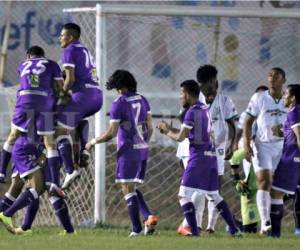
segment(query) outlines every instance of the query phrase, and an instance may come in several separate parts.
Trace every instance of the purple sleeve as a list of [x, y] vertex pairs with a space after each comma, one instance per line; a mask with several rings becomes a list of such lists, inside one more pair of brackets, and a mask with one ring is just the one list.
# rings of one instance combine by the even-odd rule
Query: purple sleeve
[[59, 66], [56, 62], [53, 62], [52, 66], [53, 70], [53, 76], [54, 80], [63, 80], [62, 73], [62, 72]]
[[20, 76], [22, 69], [23, 65], [21, 64], [23, 63], [19, 64], [18, 69], [18, 75]]
[[288, 119], [290, 126], [291, 124], [291, 128], [293, 128], [299, 126], [300, 126], [300, 109], [295, 108], [292, 112], [289, 112], [287, 116], [287, 121]]
[[121, 121], [122, 113], [122, 108], [121, 101], [120, 103], [117, 99], [117, 101], [114, 101], [111, 106], [110, 113], [110, 121], [113, 122], [119, 122]]
[[188, 129], [192, 129], [194, 125], [194, 114], [193, 110], [189, 109], [186, 113], [183, 121], [183, 125], [181, 126], [188, 128]]
[[150, 104], [149, 104], [148, 100], [144, 97], [143, 96], [144, 103], [147, 113], [151, 112]]
[[62, 59], [61, 57], [62, 61], [63, 67], [73, 67], [74, 69], [75, 65], [75, 62], [74, 57], [75, 59], [74, 53], [74, 49], [73, 51], [72, 47], [67, 47], [69, 48], [64, 49], [62, 53]]

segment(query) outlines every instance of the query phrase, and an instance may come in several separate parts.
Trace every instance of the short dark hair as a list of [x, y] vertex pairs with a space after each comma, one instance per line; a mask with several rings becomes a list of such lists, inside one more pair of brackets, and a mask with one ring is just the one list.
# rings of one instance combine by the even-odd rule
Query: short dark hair
[[259, 85], [255, 90], [255, 93], [262, 91], [265, 91], [269, 89], [267, 86], [263, 85]]
[[106, 86], [107, 90], [118, 89], [120, 89], [124, 87], [128, 89], [128, 91], [132, 92], [136, 92], [137, 90], [137, 82], [133, 75], [128, 71], [119, 69], [120, 70], [117, 70], [110, 76], [108, 81], [106, 84]]
[[206, 83], [213, 78], [217, 78], [218, 71], [217, 70], [215, 66], [209, 64], [200, 66], [197, 72], [197, 80], [200, 84], [204, 84]]
[[183, 81], [180, 85], [180, 87], [181, 87], [190, 95], [194, 97], [199, 98], [200, 91], [200, 87], [198, 83], [194, 80], [185, 80], [187, 81]]
[[300, 84], [291, 84], [286, 87], [289, 89], [289, 93], [291, 96], [295, 96], [296, 102], [296, 104], [300, 104]]
[[74, 23], [67, 23], [63, 25], [63, 29], [67, 30], [71, 36], [72, 35], [75, 39], [79, 39], [81, 34], [81, 30], [80, 26]]
[[42, 48], [38, 46], [33, 46], [29, 48], [26, 53], [27, 55], [32, 56], [44, 57], [45, 56], [45, 52], [44, 52], [43, 48]]
[[284, 79], [286, 79], [286, 75], [285, 71], [281, 68], [277, 67], [274, 67], [270, 70], [274, 70], [281, 74]]

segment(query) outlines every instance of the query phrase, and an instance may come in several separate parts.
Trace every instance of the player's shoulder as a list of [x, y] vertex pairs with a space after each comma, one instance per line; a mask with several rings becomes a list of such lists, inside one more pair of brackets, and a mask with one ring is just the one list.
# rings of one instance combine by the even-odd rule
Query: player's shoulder
[[117, 104], [123, 101], [124, 101], [124, 99], [122, 95], [119, 96], [113, 100], [113, 104]]
[[252, 99], [254, 99], [258, 101], [263, 101], [267, 99], [270, 99], [271, 95], [270, 97], [268, 90], [264, 91], [262, 91], [255, 93], [252, 95]]
[[225, 105], [228, 101], [232, 102], [232, 98], [231, 97], [227, 95], [222, 92], [218, 92], [215, 98], [216, 101], [221, 105]]

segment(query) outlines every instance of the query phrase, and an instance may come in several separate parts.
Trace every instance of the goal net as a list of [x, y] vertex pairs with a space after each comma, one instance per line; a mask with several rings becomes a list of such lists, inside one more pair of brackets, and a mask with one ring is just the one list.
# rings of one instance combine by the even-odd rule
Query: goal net
[[[138, 83], [138, 91], [149, 99], [154, 118], [154, 127], [160, 119], [171, 120], [175, 126], [180, 126], [176, 118], [179, 111], [179, 86], [182, 81], [196, 78], [196, 72], [199, 65], [209, 63], [215, 64], [219, 71], [219, 89], [232, 98], [239, 112], [243, 112], [257, 85], [267, 85], [268, 71], [273, 67], [281, 67], [286, 71], [287, 83], [298, 83], [300, 63], [297, 59], [300, 52], [299, 33], [299, 13], [282, 10], [275, 12], [246, 9], [233, 10], [216, 7], [212, 9], [183, 6], [149, 6], [145, 7], [110, 5], [97, 5], [97, 8], [78, 8], [65, 10], [68, 19], [79, 24], [82, 29], [81, 41], [96, 57], [97, 69], [100, 76], [102, 86], [104, 86], [107, 78], [117, 69], [126, 69], [133, 73]], [[79, 225], [90, 225], [94, 222], [101, 222], [118, 226], [129, 224], [125, 202], [119, 186], [114, 183], [116, 155], [115, 141], [101, 146], [96, 152], [88, 169], [84, 170], [81, 177], [68, 193], [68, 203], [74, 224]], [[160, 226], [167, 228], [174, 228], [182, 221], [182, 215], [177, 196], [182, 171], [175, 156], [177, 145], [155, 131], [151, 144], [145, 183], [141, 187], [150, 208], [158, 215]], [[221, 190], [223, 195], [238, 218], [240, 218], [240, 205], [239, 198], [230, 181], [229, 167], [227, 168]], [[91, 121], [90, 136], [94, 137], [96, 129], [100, 131], [108, 125], [107, 111], [116, 94], [104, 91], [105, 104], [101, 115], [96, 117], [96, 127], [92, 117]], [[41, 225], [55, 225], [55, 217], [46, 196], [42, 201], [36, 224]], [[293, 225], [290, 201], [285, 216], [285, 225]], [[219, 222], [220, 227], [225, 225]]]
[[[125, 69], [131, 71], [136, 77], [138, 84], [138, 91], [143, 94], [149, 99], [155, 119], [155, 125], [162, 116], [172, 117], [177, 115], [180, 108], [179, 103], [179, 85], [183, 80], [196, 78], [196, 72], [199, 65], [209, 63], [215, 64], [219, 71], [219, 89], [232, 98], [239, 112], [243, 111], [255, 89], [259, 85], [267, 85], [267, 78], [269, 70], [273, 67], [281, 67], [286, 71], [288, 83], [295, 83], [299, 77], [299, 70], [300, 64], [297, 56], [300, 52], [298, 43], [300, 29], [298, 15], [293, 12], [282, 11], [277, 13], [253, 11], [244, 9], [230, 13], [229, 9], [216, 8], [212, 11], [203, 9], [196, 10], [188, 7], [166, 7], [162, 6], [142, 8], [126, 6], [105, 6], [89, 9], [70, 9], [66, 11], [70, 19], [82, 26], [82, 42], [98, 55], [97, 64], [103, 86], [109, 75], [117, 69]], [[151, 142], [150, 155], [145, 184], [141, 187], [150, 206], [160, 219], [160, 225], [167, 227], [176, 227], [180, 222], [182, 217], [181, 212], [177, 199], [177, 195], [182, 170], [179, 166], [175, 154], [177, 145], [156, 132]], [[105, 158], [97, 168], [105, 168], [105, 187], [99, 194], [105, 196], [104, 218], [106, 223], [116, 225], [128, 224], [126, 206], [119, 187], [114, 184], [114, 174], [116, 155], [115, 143], [108, 143], [106, 147], [106, 153]], [[235, 213], [239, 218], [240, 206], [239, 199], [230, 181], [229, 168], [227, 168], [222, 189], [222, 193]], [[105, 114], [109, 109], [110, 104], [115, 97], [115, 93], [105, 92], [106, 106]], [[291, 211], [286, 216], [286, 220], [290, 225], [293, 221]], [[104, 127], [107, 123], [107, 118], [102, 116], [100, 122]], [[289, 202], [289, 211], [292, 206]], [[174, 123], [178, 122], [173, 118]]]

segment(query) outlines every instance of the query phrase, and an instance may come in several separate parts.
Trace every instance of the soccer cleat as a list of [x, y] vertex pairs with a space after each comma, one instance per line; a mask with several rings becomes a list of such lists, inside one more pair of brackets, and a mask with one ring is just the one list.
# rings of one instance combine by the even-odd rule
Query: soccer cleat
[[216, 231], [210, 228], [207, 228], [206, 231], [208, 234], [214, 234], [215, 232]]
[[232, 234], [229, 234], [233, 237], [238, 237], [236, 238], [243, 237], [243, 235], [239, 229], [238, 231]]
[[144, 235], [151, 235], [153, 234], [155, 230], [155, 226], [157, 225], [158, 219], [155, 215], [149, 215], [147, 220], [145, 221], [144, 222], [144, 227], [145, 225], [144, 231]]
[[14, 234], [18, 235], [29, 236], [33, 235], [33, 231], [31, 229], [25, 230], [24, 230], [20, 227], [14, 229]]
[[260, 234], [262, 235], [266, 235], [270, 234], [272, 227], [270, 221], [267, 221], [265, 224], [261, 225], [261, 227]]
[[67, 173], [62, 186], [62, 189], [67, 189], [76, 179], [80, 177], [81, 171], [78, 169], [76, 169], [70, 174]]
[[87, 150], [83, 150], [80, 154], [79, 167], [84, 168], [88, 167], [90, 162], [90, 154]]
[[55, 184], [51, 183], [53, 184], [50, 185], [49, 192], [51, 196], [56, 196], [63, 199], [66, 198], [66, 195], [64, 191]]
[[2, 211], [0, 214], [0, 221], [10, 233], [15, 234], [15, 229], [13, 223], [12, 218], [4, 215]]
[[190, 227], [185, 227], [181, 225], [177, 228], [177, 233], [184, 236], [192, 236], [191, 229]]
[[135, 232], [131, 232], [128, 237], [131, 238], [137, 237], [142, 235], [141, 232], [137, 233]]
[[300, 228], [295, 228], [294, 235], [296, 236], [300, 236]]
[[77, 235], [77, 231], [69, 232], [68, 232], [65, 230], [64, 230], [58, 234], [60, 235], [58, 236], [68, 236]]

